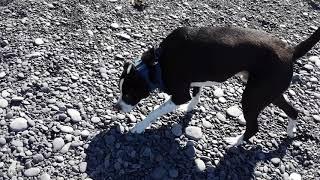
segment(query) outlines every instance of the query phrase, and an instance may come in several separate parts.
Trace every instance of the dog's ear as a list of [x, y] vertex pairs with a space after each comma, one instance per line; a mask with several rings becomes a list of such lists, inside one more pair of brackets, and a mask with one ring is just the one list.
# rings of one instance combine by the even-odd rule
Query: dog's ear
[[150, 66], [154, 65], [155, 61], [155, 51], [154, 47], [153, 47], [149, 49], [142, 54], [141, 59], [146, 65], [150, 67]]

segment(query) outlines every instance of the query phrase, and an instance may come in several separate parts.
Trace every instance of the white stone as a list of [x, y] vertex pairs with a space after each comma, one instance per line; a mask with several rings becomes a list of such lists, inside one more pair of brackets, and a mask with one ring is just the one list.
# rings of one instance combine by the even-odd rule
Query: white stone
[[196, 170], [201, 172], [205, 170], [206, 169], [206, 165], [205, 164], [201, 159], [197, 158], [198, 159], [195, 159]]
[[95, 35], [94, 34], [92, 30], [87, 30], [87, 33], [91, 36]]
[[88, 137], [90, 134], [91, 133], [87, 130], [82, 130], [84, 131], [80, 131], [82, 132], [80, 133], [82, 137]]
[[56, 151], [54, 152], [61, 150], [62, 148], [65, 144], [64, 140], [61, 138], [56, 138], [54, 139], [52, 145], [53, 143], [53, 151]]
[[13, 120], [12, 120], [10, 124], [10, 129], [13, 131], [17, 132], [25, 130], [28, 128], [28, 124], [26, 119], [24, 118], [17, 118]]
[[40, 168], [35, 167], [31, 167], [33, 168], [30, 168], [24, 171], [24, 175], [28, 177], [30, 177], [37, 176], [40, 172]]
[[192, 139], [197, 140], [201, 139], [203, 134], [201, 128], [194, 126], [190, 126], [185, 129], [186, 136]]
[[320, 58], [317, 56], [310, 56], [309, 59], [309, 61], [313, 62], [320, 61]]
[[92, 117], [91, 120], [92, 123], [99, 123], [101, 121], [99, 117]]
[[120, 27], [119, 24], [114, 22], [115, 23], [111, 23], [111, 27], [115, 29], [119, 28]]
[[4, 78], [6, 75], [6, 73], [4, 72], [0, 72], [0, 78]]
[[242, 113], [242, 112], [238, 106], [236, 105], [234, 106], [232, 106], [227, 109], [227, 114], [233, 117], [239, 117]]
[[213, 126], [212, 123], [206, 120], [202, 120], [202, 123], [205, 128], [211, 128]]
[[290, 179], [291, 180], [301, 180], [302, 178], [300, 174], [296, 173], [291, 173], [289, 177]]
[[9, 104], [7, 100], [5, 99], [0, 98], [0, 108], [6, 108]]
[[45, 173], [40, 176], [40, 180], [51, 180], [50, 175], [46, 173]]
[[45, 42], [40, 38], [36, 38], [34, 41], [36, 45], [41, 45]]
[[220, 88], [216, 88], [218, 89], [215, 89], [214, 94], [215, 97], [219, 97], [218, 98], [223, 96], [224, 95], [224, 91]]
[[79, 112], [75, 109], [68, 109], [67, 112], [68, 114], [71, 118], [73, 122], [77, 122], [81, 121], [81, 116]]
[[246, 121], [243, 114], [241, 114], [238, 118], [238, 120], [239, 124], [244, 125], [246, 124]]
[[69, 126], [61, 126], [60, 129], [62, 132], [67, 133], [71, 133], [75, 130], [71, 127]]
[[1, 93], [1, 96], [5, 98], [5, 97], [9, 97], [10, 95], [10, 94], [7, 90], [3, 90]]

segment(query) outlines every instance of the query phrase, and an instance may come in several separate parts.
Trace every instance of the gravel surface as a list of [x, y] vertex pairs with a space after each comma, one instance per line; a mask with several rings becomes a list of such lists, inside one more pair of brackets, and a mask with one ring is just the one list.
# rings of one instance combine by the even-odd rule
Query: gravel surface
[[286, 132], [287, 116], [275, 106], [268, 106], [259, 117], [260, 131], [255, 138], [241, 147], [227, 150], [223, 138], [237, 135], [245, 129], [240, 102], [243, 84], [239, 78], [235, 77], [217, 86], [205, 88], [200, 103], [192, 114], [173, 113], [163, 117], [142, 135], [135, 135], [128, 133], [129, 128], [142, 119], [157, 105], [164, 101], [164, 94], [156, 94], [145, 100], [130, 115], [113, 111], [112, 106], [119, 94], [118, 79], [124, 60], [138, 58], [150, 45], [156, 45], [171, 31], [179, 26], [200, 26], [229, 25], [252, 28], [267, 31], [285, 40], [290, 44], [298, 43], [312, 33], [320, 25], [320, 2], [316, 0], [292, 0], [278, 1], [274, 0], [224, 1], [220, 0], [186, 1], [148, 0], [134, 6], [127, 0], [4, 0], [0, 0], [0, 179], [38, 179], [42, 180], [55, 179], [59, 180], [68, 179], [235, 179], [320, 179], [320, 127], [320, 48], [319, 44], [296, 63], [292, 84], [285, 95], [300, 112], [298, 122], [297, 136], [293, 139], [287, 139]]

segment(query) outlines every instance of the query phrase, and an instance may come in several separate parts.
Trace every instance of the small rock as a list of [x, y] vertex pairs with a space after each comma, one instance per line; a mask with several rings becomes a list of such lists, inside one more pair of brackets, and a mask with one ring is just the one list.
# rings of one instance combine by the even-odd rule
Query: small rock
[[206, 120], [202, 120], [202, 123], [205, 128], [209, 128], [213, 127], [212, 123]]
[[44, 160], [44, 156], [41, 154], [36, 154], [31, 158], [33, 158], [33, 162], [35, 163], [39, 163], [43, 161]]
[[34, 42], [36, 45], [40, 45], [44, 44], [44, 41], [40, 38], [36, 38], [34, 41]]
[[2, 146], [6, 144], [6, 139], [2, 137], [0, 137], [0, 146]]
[[218, 119], [218, 120], [222, 121], [226, 121], [226, 119], [225, 115], [220, 112], [219, 111], [216, 115], [216, 116]]
[[94, 34], [92, 30], [87, 30], [87, 33], [90, 35], [88, 36], [93, 36]]
[[32, 177], [37, 176], [40, 172], [40, 168], [35, 167], [31, 167], [33, 168], [30, 168], [24, 171], [24, 175], [28, 177]]
[[79, 164], [79, 168], [80, 172], [84, 173], [86, 171], [87, 167], [87, 162], [82, 162]]
[[127, 115], [131, 122], [135, 123], [137, 121], [136, 117], [132, 114], [129, 114]]
[[218, 98], [223, 96], [224, 95], [224, 91], [220, 88], [216, 88], [218, 89], [215, 89], [214, 94], [215, 97], [219, 97]]
[[82, 132], [80, 133], [82, 137], [88, 137], [90, 134], [91, 133], [87, 130], [82, 130], [84, 131], [80, 131]]
[[291, 180], [301, 180], [302, 178], [302, 176], [300, 174], [296, 173], [291, 173], [289, 177], [290, 179]]
[[101, 121], [99, 117], [92, 117], [91, 120], [92, 123], [99, 123]]
[[5, 99], [0, 99], [0, 108], [6, 108], [9, 104], [7, 100]]
[[320, 116], [318, 115], [313, 115], [313, 117], [316, 122], [320, 122]]
[[237, 105], [233, 106], [232, 106], [227, 109], [227, 114], [233, 117], [239, 117], [242, 113], [242, 112]]
[[64, 161], [64, 157], [62, 156], [56, 156], [53, 158], [57, 161], [56, 162], [60, 163]]
[[75, 109], [68, 109], [67, 112], [68, 114], [71, 118], [73, 122], [77, 122], [81, 121], [81, 116], [79, 112]]
[[26, 130], [28, 127], [28, 121], [24, 118], [17, 118], [13, 120], [12, 120], [10, 124], [10, 129], [13, 131], [17, 132]]
[[60, 128], [61, 132], [67, 133], [71, 133], [75, 130], [71, 127], [69, 126], [61, 126]]
[[121, 120], [125, 119], [125, 115], [121, 114], [118, 114], [117, 117], [120, 121]]
[[65, 144], [64, 140], [61, 138], [56, 138], [54, 139], [52, 145], [53, 143], [53, 151], [56, 151], [54, 152], [61, 150], [62, 148]]
[[40, 180], [51, 180], [50, 175], [46, 173], [45, 173], [40, 176]]
[[110, 28], [117, 29], [120, 27], [119, 24], [114, 22], [113, 24], [112, 22], [110, 26], [112, 27]]
[[280, 161], [281, 162], [280, 158], [272, 158], [271, 161], [274, 165], [279, 165]]
[[127, 40], [131, 40], [131, 38], [128, 34], [124, 33], [117, 33], [116, 35], [121, 38]]
[[309, 61], [313, 62], [320, 61], [320, 58], [317, 56], [310, 56], [309, 59]]
[[305, 69], [312, 70], [313, 68], [314, 67], [310, 64], [307, 64], [303, 66]]
[[118, 132], [122, 134], [124, 133], [125, 129], [121, 124], [118, 124], [116, 129], [117, 129]]
[[197, 158], [198, 159], [195, 159], [196, 170], [201, 172], [205, 170], [206, 169], [206, 165], [205, 164], [201, 159]]
[[6, 75], [6, 73], [2, 71], [1, 73], [0, 71], [0, 78], [4, 78]]
[[197, 140], [201, 139], [203, 134], [202, 135], [202, 131], [201, 128], [193, 126], [190, 126], [185, 129], [186, 136], [192, 139]]
[[182, 135], [182, 126], [179, 124], [175, 123], [174, 125], [173, 123], [171, 130], [172, 134], [178, 137]]

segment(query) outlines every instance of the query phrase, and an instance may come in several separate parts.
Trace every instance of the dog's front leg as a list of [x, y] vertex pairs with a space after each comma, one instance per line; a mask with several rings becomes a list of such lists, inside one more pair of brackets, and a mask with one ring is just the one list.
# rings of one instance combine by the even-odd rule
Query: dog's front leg
[[175, 110], [177, 106], [176, 106], [175, 102], [174, 104], [170, 98], [168, 101], [167, 101], [163, 104], [153, 111], [143, 120], [135, 125], [131, 130], [132, 133], [140, 133], [144, 132], [144, 131], [151, 123], [156, 121], [158, 117], [159, 117], [163, 115], [171, 112]]

